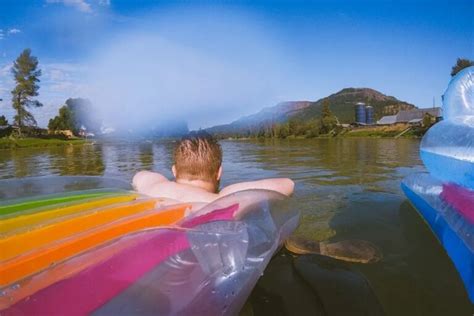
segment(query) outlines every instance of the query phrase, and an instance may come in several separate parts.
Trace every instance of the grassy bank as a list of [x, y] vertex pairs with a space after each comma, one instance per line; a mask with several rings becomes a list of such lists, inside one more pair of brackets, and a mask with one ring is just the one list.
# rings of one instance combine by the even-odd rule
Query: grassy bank
[[379, 126], [356, 128], [348, 131], [342, 136], [347, 137], [385, 137], [389, 138], [394, 137], [413, 138], [417, 138], [422, 137], [426, 129], [420, 127], [414, 126], [410, 126], [406, 124], [400, 124], [402, 125], [386, 126]]
[[81, 139], [67, 140], [52, 138], [48, 139], [42, 138], [0, 138], [0, 149], [28, 148], [35, 147], [50, 147], [70, 145], [79, 145], [84, 144], [89, 142]]

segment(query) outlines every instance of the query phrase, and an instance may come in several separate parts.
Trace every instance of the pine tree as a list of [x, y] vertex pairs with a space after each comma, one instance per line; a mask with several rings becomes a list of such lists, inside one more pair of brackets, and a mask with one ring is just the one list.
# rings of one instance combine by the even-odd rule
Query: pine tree
[[326, 134], [330, 132], [337, 124], [337, 119], [330, 110], [329, 107], [329, 101], [324, 99], [322, 107], [321, 120], [320, 126], [321, 124], [321, 133]]
[[39, 87], [37, 84], [42, 71], [38, 67], [38, 62], [37, 58], [31, 55], [31, 49], [25, 49], [16, 60], [13, 65], [12, 70], [16, 84], [15, 88], [11, 91], [12, 97], [12, 105], [17, 114], [15, 115], [14, 120], [15, 124], [20, 128], [20, 136], [22, 127], [27, 126], [36, 125], [36, 121], [33, 115], [27, 109], [31, 107], [39, 107], [43, 105], [38, 101], [31, 98], [39, 95], [38, 94]]

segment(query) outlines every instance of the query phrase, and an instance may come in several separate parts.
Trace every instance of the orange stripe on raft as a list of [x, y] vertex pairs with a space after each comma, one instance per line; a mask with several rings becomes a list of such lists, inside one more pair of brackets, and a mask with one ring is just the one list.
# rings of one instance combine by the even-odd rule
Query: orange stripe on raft
[[72, 205], [64, 206], [61, 207], [57, 206], [49, 210], [43, 210], [38, 213], [34, 213], [26, 215], [21, 215], [16, 217], [0, 220], [0, 234], [4, 235], [10, 235], [16, 233], [18, 229], [25, 228], [30, 228], [27, 226], [38, 225], [46, 221], [56, 219], [62, 216], [69, 215], [83, 211], [105, 206], [116, 203], [128, 202], [136, 199], [139, 195], [135, 194], [129, 194], [129, 195], [104, 198], [99, 199]]
[[103, 209], [95, 210], [78, 217], [74, 217], [54, 224], [19, 234], [10, 236], [4, 239], [0, 239], [0, 261], [7, 260], [24, 253], [52, 242], [60, 240], [64, 238], [113, 221], [139, 212], [153, 209], [158, 200], [151, 200], [139, 200], [130, 204], [124, 204], [114, 205]]
[[70, 257], [81, 253], [94, 247], [126, 234], [132, 233], [143, 229], [156, 227], [173, 224], [184, 217], [185, 212], [189, 205], [183, 205], [178, 207], [166, 210], [156, 211], [149, 211], [144, 214], [140, 214], [111, 223], [105, 225], [88, 232], [73, 236], [67, 239], [62, 242], [50, 245], [45, 249], [35, 250], [24, 255], [16, 257], [0, 264], [0, 288], [7, 285], [38, 272], [54, 264], [56, 264]]

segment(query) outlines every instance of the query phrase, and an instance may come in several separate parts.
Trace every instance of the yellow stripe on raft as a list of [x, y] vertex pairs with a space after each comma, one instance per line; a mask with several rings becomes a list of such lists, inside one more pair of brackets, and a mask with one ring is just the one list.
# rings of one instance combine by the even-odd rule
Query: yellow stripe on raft
[[110, 205], [110, 204], [127, 202], [135, 200], [138, 196], [137, 194], [128, 194], [126, 195], [95, 199], [77, 204], [70, 205], [59, 207], [61, 206], [56, 206], [48, 210], [42, 210], [41, 212], [22, 215], [16, 217], [0, 220], [0, 235], [7, 235], [13, 233], [17, 230], [25, 227], [37, 225], [43, 222], [63, 216], [70, 215], [83, 211]]
[[182, 205], [159, 211], [150, 211], [113, 222], [70, 237], [65, 239], [60, 242], [50, 244], [46, 247], [40, 249], [36, 249], [25, 254], [3, 262], [0, 266], [0, 288], [8, 285], [39, 272], [53, 265], [63, 261], [71, 257], [127, 234], [133, 233], [148, 228], [155, 228], [173, 224], [183, 218], [189, 205]]
[[70, 218], [48, 226], [40, 227], [36, 229], [19, 234], [12, 235], [4, 239], [0, 239], [0, 261], [6, 260], [31, 250], [65, 238], [87, 230], [137, 213], [155, 208], [156, 202], [159, 200], [153, 199], [147, 200], [139, 200], [134, 202], [125, 204], [114, 205], [87, 213], [77, 217]]

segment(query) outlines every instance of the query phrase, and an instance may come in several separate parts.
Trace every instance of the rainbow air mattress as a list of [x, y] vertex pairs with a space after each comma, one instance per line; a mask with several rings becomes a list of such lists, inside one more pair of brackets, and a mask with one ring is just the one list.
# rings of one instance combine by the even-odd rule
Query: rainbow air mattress
[[444, 120], [430, 128], [421, 141], [420, 156], [430, 174], [417, 174], [407, 177], [402, 183], [402, 188], [409, 199], [423, 217], [447, 252], [457, 269], [464, 284], [471, 302], [474, 303], [474, 67], [471, 66], [461, 71], [453, 78], [444, 95], [443, 104], [443, 112]]
[[[103, 188], [103, 183], [95, 178], [55, 177], [63, 185], [48, 191], [41, 190], [41, 195], [25, 194], [19, 200], [8, 190], [13, 181], [0, 181], [0, 195], [9, 196], [0, 203], [0, 226], [2, 230], [0, 238], [0, 315], [28, 315], [147, 314], [164, 315], [187, 314], [200, 315], [238, 313], [273, 254], [298, 223], [299, 213], [290, 208], [282, 195], [269, 191], [244, 191], [218, 200], [186, 217], [190, 205], [184, 204], [160, 207], [160, 200], [141, 196], [128, 190]], [[35, 187], [40, 182], [54, 182], [54, 178], [25, 180], [28, 188]], [[75, 191], [58, 193], [62, 188], [71, 188]], [[79, 181], [81, 185], [70, 185]]]

